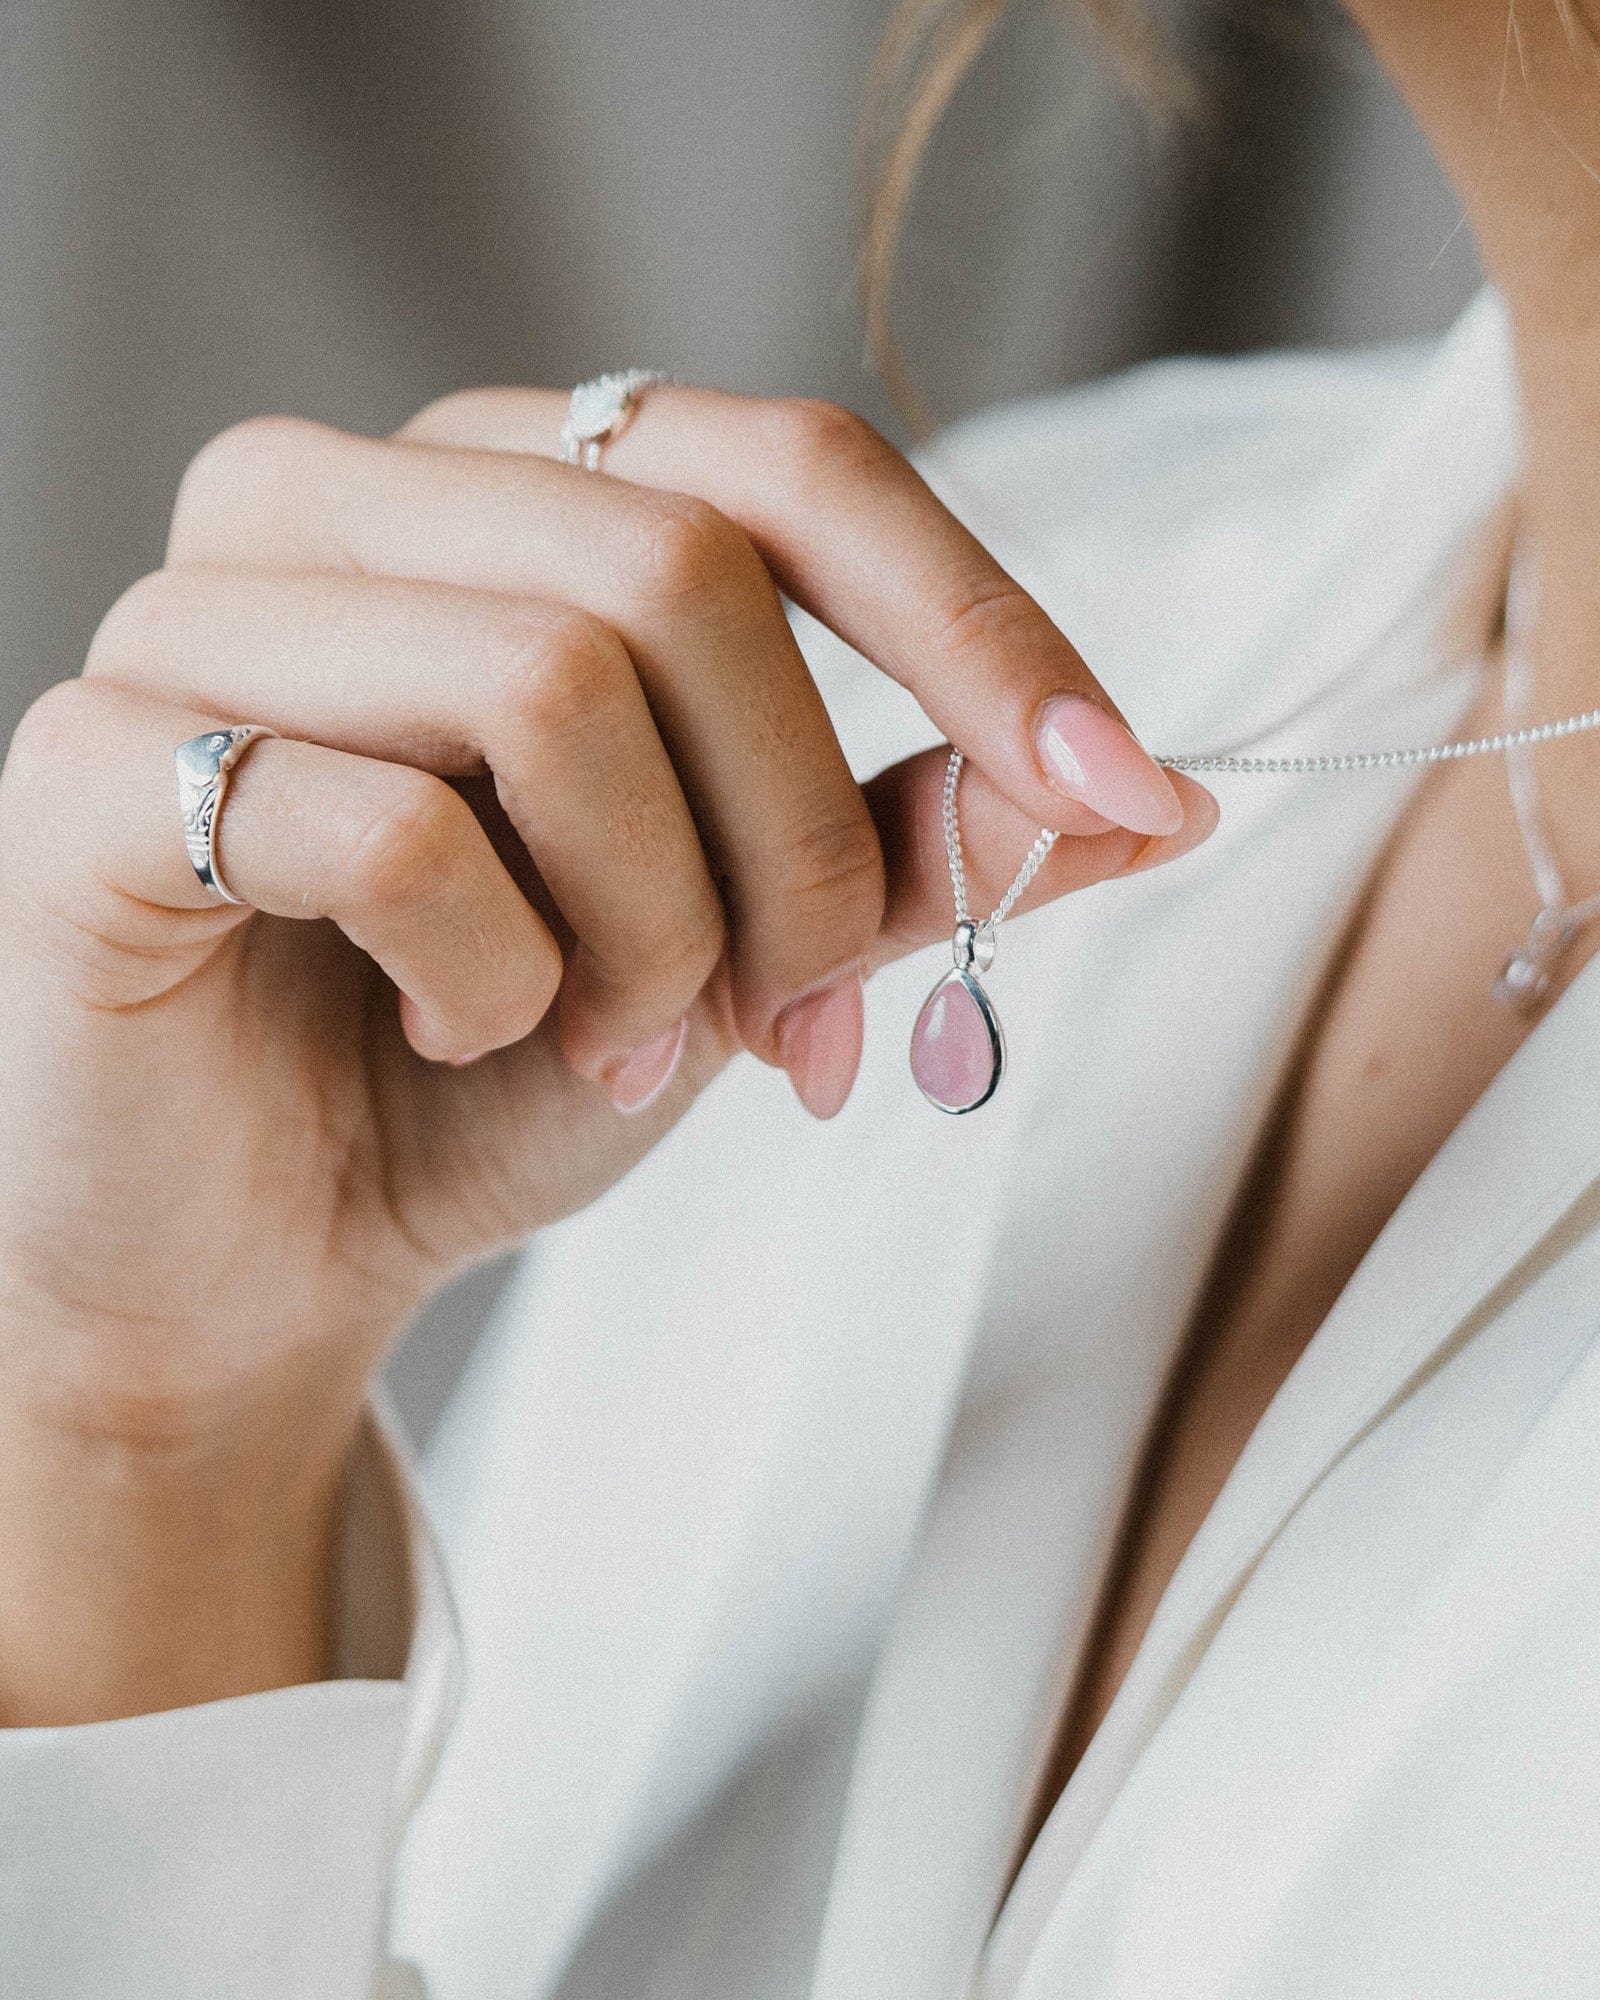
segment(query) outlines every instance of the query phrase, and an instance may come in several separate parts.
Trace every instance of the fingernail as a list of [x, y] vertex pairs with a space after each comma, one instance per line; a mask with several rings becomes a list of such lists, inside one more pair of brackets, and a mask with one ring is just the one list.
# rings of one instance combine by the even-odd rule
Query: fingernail
[[631, 1115], [641, 1112], [661, 1094], [676, 1072], [686, 1038], [687, 1020], [686, 1015], [666, 1032], [631, 1052], [603, 1074], [603, 1081], [615, 1108], [622, 1113]]
[[849, 1096], [859, 1067], [863, 1038], [864, 1011], [862, 978], [854, 972], [792, 1003], [780, 1017], [776, 1028], [779, 1057], [803, 1106], [817, 1119], [828, 1119], [840, 1112]]
[[1067, 695], [1052, 699], [1040, 713], [1036, 733], [1038, 751], [1048, 779], [1072, 798], [1120, 826], [1146, 834], [1170, 834], [1183, 824], [1183, 807], [1168, 777], [1123, 725], [1097, 703], [1083, 696]]

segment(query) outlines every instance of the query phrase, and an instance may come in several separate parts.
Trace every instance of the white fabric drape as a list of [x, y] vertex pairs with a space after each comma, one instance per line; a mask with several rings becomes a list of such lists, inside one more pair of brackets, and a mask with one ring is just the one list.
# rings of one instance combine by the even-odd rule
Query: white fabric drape
[[[1589, 1994], [1600, 1982], [1600, 1732], [1595, 1729], [1600, 1533], [1591, 1444], [1600, 1415], [1600, 964], [1579, 976], [1416, 1182], [1274, 1402], [1175, 1577], [1115, 1705], [1002, 1904], [1014, 1847], [1092, 1606], [1144, 1428], [1340, 922], [1416, 781], [1404, 770], [1321, 784], [1220, 781], [1223, 826], [1193, 857], [1007, 927], [992, 980], [1014, 1059], [1001, 1096], [973, 1120], [938, 1120], [908, 1083], [903, 1040], [939, 954], [922, 954], [874, 982], [863, 1081], [840, 1120], [812, 1127], [770, 1072], [736, 1066], [638, 1172], [530, 1254], [417, 1472], [438, 1547], [411, 1517], [417, 1621], [404, 1682], [348, 1681], [89, 1730], [0, 1735], [0, 1923], [30, 1996], [360, 2000], [380, 1976], [458, 2000], [1176, 2000]], [[1165, 749], [1263, 738], [1286, 750], [1420, 739], [1454, 725], [1480, 674], [1441, 639], [1466, 548], [1516, 475], [1517, 420], [1504, 317], [1485, 297], [1437, 352], [1173, 367], [973, 423], [932, 454], [930, 472], [1074, 633], [1148, 740]], [[802, 621], [809, 654], [860, 768], [927, 735], [907, 698]], [[386, 1890], [393, 1839], [457, 1703], [460, 1712]], [[401, 1592], [355, 1541], [349, 1581]]]

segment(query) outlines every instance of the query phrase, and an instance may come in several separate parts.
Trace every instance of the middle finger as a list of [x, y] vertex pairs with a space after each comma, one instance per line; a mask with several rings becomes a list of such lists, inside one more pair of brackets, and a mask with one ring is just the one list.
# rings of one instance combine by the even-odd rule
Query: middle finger
[[745, 1044], [768, 1060], [780, 1060], [785, 1006], [865, 958], [878, 932], [884, 897], [883, 862], [872, 820], [790, 629], [773, 579], [745, 536], [708, 504], [521, 456], [377, 442], [278, 419], [226, 434], [200, 456], [181, 491], [168, 560], [181, 566], [230, 565], [296, 570], [354, 569], [566, 604], [600, 618], [627, 646], [697, 821], [729, 915], [734, 1016]]

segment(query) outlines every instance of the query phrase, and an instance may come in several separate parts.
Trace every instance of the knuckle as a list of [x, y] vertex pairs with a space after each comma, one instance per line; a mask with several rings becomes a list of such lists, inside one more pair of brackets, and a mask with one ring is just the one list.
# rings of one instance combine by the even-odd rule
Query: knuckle
[[153, 640], [167, 617], [179, 586], [173, 571], [158, 570], [140, 578], [119, 596], [104, 615], [90, 642], [84, 666], [84, 675], [114, 674], [149, 656]]
[[500, 619], [490, 641], [489, 701], [492, 717], [501, 727], [559, 738], [592, 725], [624, 673], [631, 672], [631, 663], [620, 640], [600, 619], [580, 610], [532, 613], [510, 612]]
[[276, 475], [286, 463], [297, 459], [327, 434], [327, 428], [308, 419], [278, 415], [259, 415], [244, 419], [212, 437], [189, 462], [180, 487], [180, 500]]
[[384, 797], [355, 835], [348, 852], [347, 870], [350, 892], [359, 904], [384, 908], [397, 908], [435, 894], [448, 869], [467, 808], [450, 786], [424, 772], [395, 767], [384, 788]]
[[756, 575], [766, 575], [749, 542], [735, 525], [706, 501], [676, 496], [656, 505], [633, 583], [636, 593], [648, 603], [676, 610], [749, 586]]
[[174, 556], [205, 545], [207, 524], [235, 510], [241, 498], [270, 488], [332, 435], [328, 427], [307, 419], [281, 415], [258, 415], [240, 421], [210, 439], [190, 462], [181, 479], [174, 507], [170, 547]]
[[95, 694], [80, 677], [57, 683], [35, 699], [21, 717], [13, 733], [4, 766], [5, 789], [13, 799], [26, 795], [34, 798], [57, 789], [82, 757], [85, 737], [95, 721]]
[[836, 479], [842, 472], [875, 469], [894, 456], [893, 449], [866, 419], [838, 404], [819, 399], [794, 398], [777, 401], [768, 407], [767, 420], [771, 433], [767, 442], [772, 462], [804, 487], [819, 480]]
[[883, 854], [870, 820], [863, 814], [823, 821], [807, 829], [792, 849], [786, 899], [793, 928], [804, 935], [826, 934], [833, 959], [865, 947], [880, 931], [885, 906], [886, 886]]
[[933, 639], [937, 650], [949, 660], [959, 660], [976, 652], [991, 654], [1019, 643], [1037, 645], [1044, 633], [1041, 614], [1024, 592], [1007, 578], [999, 575], [978, 580], [955, 596], [940, 612]]

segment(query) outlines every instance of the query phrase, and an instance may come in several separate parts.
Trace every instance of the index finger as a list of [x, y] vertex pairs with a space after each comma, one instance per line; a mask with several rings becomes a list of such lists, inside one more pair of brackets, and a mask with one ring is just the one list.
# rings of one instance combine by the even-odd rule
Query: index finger
[[[740, 525], [787, 594], [911, 693], [948, 739], [966, 753], [1025, 815], [1041, 824], [1078, 832], [1084, 822], [1064, 801], [1142, 834], [1170, 834], [1184, 823], [1184, 806], [1167, 774], [1144, 751], [1069, 639], [938, 498], [912, 466], [863, 420], [829, 403], [763, 400], [664, 384], [645, 393], [634, 419], [606, 448], [605, 471], [641, 484], [698, 495]], [[401, 434], [414, 442], [554, 455], [567, 400], [556, 392], [508, 389], [465, 392], [428, 407]]]

